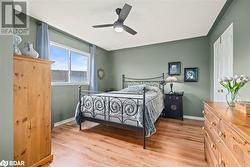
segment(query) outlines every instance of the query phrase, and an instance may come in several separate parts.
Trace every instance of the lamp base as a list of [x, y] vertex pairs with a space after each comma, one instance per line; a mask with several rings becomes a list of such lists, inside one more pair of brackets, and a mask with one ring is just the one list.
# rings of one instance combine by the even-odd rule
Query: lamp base
[[171, 82], [170, 85], [170, 92], [168, 93], [173, 94], [174, 93], [173, 90], [173, 82]]

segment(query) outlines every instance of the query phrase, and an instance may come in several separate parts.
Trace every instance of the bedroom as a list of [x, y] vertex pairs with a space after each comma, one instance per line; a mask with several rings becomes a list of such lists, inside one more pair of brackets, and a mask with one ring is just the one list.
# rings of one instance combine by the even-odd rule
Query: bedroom
[[[20, 56], [13, 56], [13, 34], [7, 34], [1, 28], [0, 43], [1, 59], [0, 104], [1, 108], [0, 125], [1, 134], [0, 145], [0, 162], [20, 162], [24, 161], [25, 166], [37, 166], [41, 165], [60, 166], [221, 166], [249, 166], [250, 136], [249, 125], [250, 121], [244, 112], [237, 112], [240, 104], [247, 108], [250, 97], [250, 83], [246, 84], [238, 93], [236, 107], [230, 106], [228, 110], [233, 111], [222, 114], [221, 107], [216, 105], [218, 101], [223, 101], [223, 105], [227, 108], [226, 97], [226, 89], [219, 85], [218, 79], [228, 76], [241, 75], [250, 76], [249, 63], [250, 26], [249, 19], [250, 0], [187, 0], [149, 1], [145, 0], [137, 1], [132, 0], [120, 1], [109, 0], [105, 1], [75, 1], [59, 0], [47, 1], [35, 0], [26, 2], [27, 8], [26, 14], [20, 13], [20, 20], [27, 20], [28, 32], [14, 37], [15, 41], [23, 40], [17, 46], [22, 54], [33, 44], [33, 49], [40, 54], [39, 59]], [[132, 7], [123, 24], [137, 31], [135, 35], [126, 32], [126, 28], [122, 27], [123, 32], [117, 32], [112, 27], [96, 28], [91, 26], [103, 24], [111, 24], [116, 21], [125, 4]], [[31, 75], [32, 65], [17, 65], [16, 63], [27, 62], [47, 65], [44, 72]], [[75, 114], [79, 116], [77, 108], [78, 102], [82, 106], [80, 118], [83, 122], [80, 129], [75, 120]], [[95, 111], [87, 114], [88, 103], [81, 103], [89, 99], [93, 103], [97, 104]], [[26, 96], [21, 93], [28, 93], [31, 85], [32, 91], [40, 96], [31, 95], [30, 100], [25, 100]], [[32, 77], [23, 83], [16, 79], [22, 77], [22, 72]], [[159, 102], [147, 104], [151, 97], [156, 97], [156, 92]], [[156, 115], [150, 115], [149, 109], [156, 105]], [[195, 79], [188, 80], [188, 70], [195, 74]], [[1, 1], [1, 26], [3, 26], [3, 1]], [[31, 115], [28, 110], [37, 114], [37, 121]], [[223, 59], [215, 60], [214, 56], [222, 55]], [[46, 96], [45, 100], [36, 100], [41, 96]], [[133, 120], [135, 124], [126, 122], [128, 118]], [[211, 112], [211, 108], [220, 110], [219, 114], [215, 111]], [[207, 126], [215, 129], [211, 134]], [[104, 92], [100, 95], [89, 91]], [[46, 114], [39, 115], [40, 108]], [[217, 139], [221, 139], [223, 144], [217, 143]], [[115, 114], [114, 110], [119, 110], [120, 114]], [[217, 71], [223, 67], [222, 74]], [[38, 129], [47, 129], [46, 133]], [[171, 100], [174, 96], [178, 101]], [[22, 85], [19, 93], [18, 86]], [[220, 63], [226, 65], [221, 68]], [[79, 85], [82, 89], [79, 94]], [[243, 142], [244, 148], [239, 144]], [[24, 87], [28, 86], [28, 92]], [[178, 109], [177, 113], [172, 111]], [[207, 119], [210, 125], [206, 124]]]

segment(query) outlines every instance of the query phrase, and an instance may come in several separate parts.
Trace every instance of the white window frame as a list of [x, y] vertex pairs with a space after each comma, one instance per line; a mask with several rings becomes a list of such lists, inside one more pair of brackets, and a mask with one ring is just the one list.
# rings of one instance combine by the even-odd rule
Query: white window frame
[[[68, 82], [51, 82], [51, 85], [54, 86], [59, 85], [57, 86], [63, 85], [61, 86], [66, 85], [87, 85], [87, 87], [90, 83], [90, 53], [86, 52], [84, 52], [80, 50], [67, 46], [64, 45], [53, 41], [50, 41], [50, 45], [68, 50], [68, 54], [69, 58], [68, 63], [69, 63], [68, 65], [69, 69], [68, 74]], [[71, 66], [71, 52], [75, 52], [83, 55], [88, 57], [88, 68], [87, 75], [88, 81], [86, 82], [70, 82]], [[50, 57], [50, 52], [49, 54], [49, 59]]]

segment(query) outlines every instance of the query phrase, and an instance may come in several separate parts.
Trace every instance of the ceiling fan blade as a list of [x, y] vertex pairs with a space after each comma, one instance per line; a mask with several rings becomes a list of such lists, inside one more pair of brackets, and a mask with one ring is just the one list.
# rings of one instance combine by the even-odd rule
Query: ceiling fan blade
[[119, 15], [118, 20], [120, 22], [124, 22], [128, 15], [132, 7], [132, 6], [125, 3], [125, 4], [121, 10]]
[[131, 28], [125, 25], [123, 25], [123, 29], [127, 32], [133, 35], [137, 34], [137, 32]]
[[114, 25], [112, 24], [105, 24], [101, 25], [97, 25], [91, 26], [94, 28], [98, 28], [111, 27]]

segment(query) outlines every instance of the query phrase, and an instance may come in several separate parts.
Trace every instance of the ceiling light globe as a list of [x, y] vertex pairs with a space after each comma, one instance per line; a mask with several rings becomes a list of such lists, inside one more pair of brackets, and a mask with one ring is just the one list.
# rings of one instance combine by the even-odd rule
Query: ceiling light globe
[[117, 32], [121, 32], [125, 29], [123, 29], [123, 25], [120, 23], [116, 22], [114, 25], [114, 31]]
[[114, 28], [115, 32], [122, 32], [123, 30], [123, 28], [121, 27], [116, 27]]

